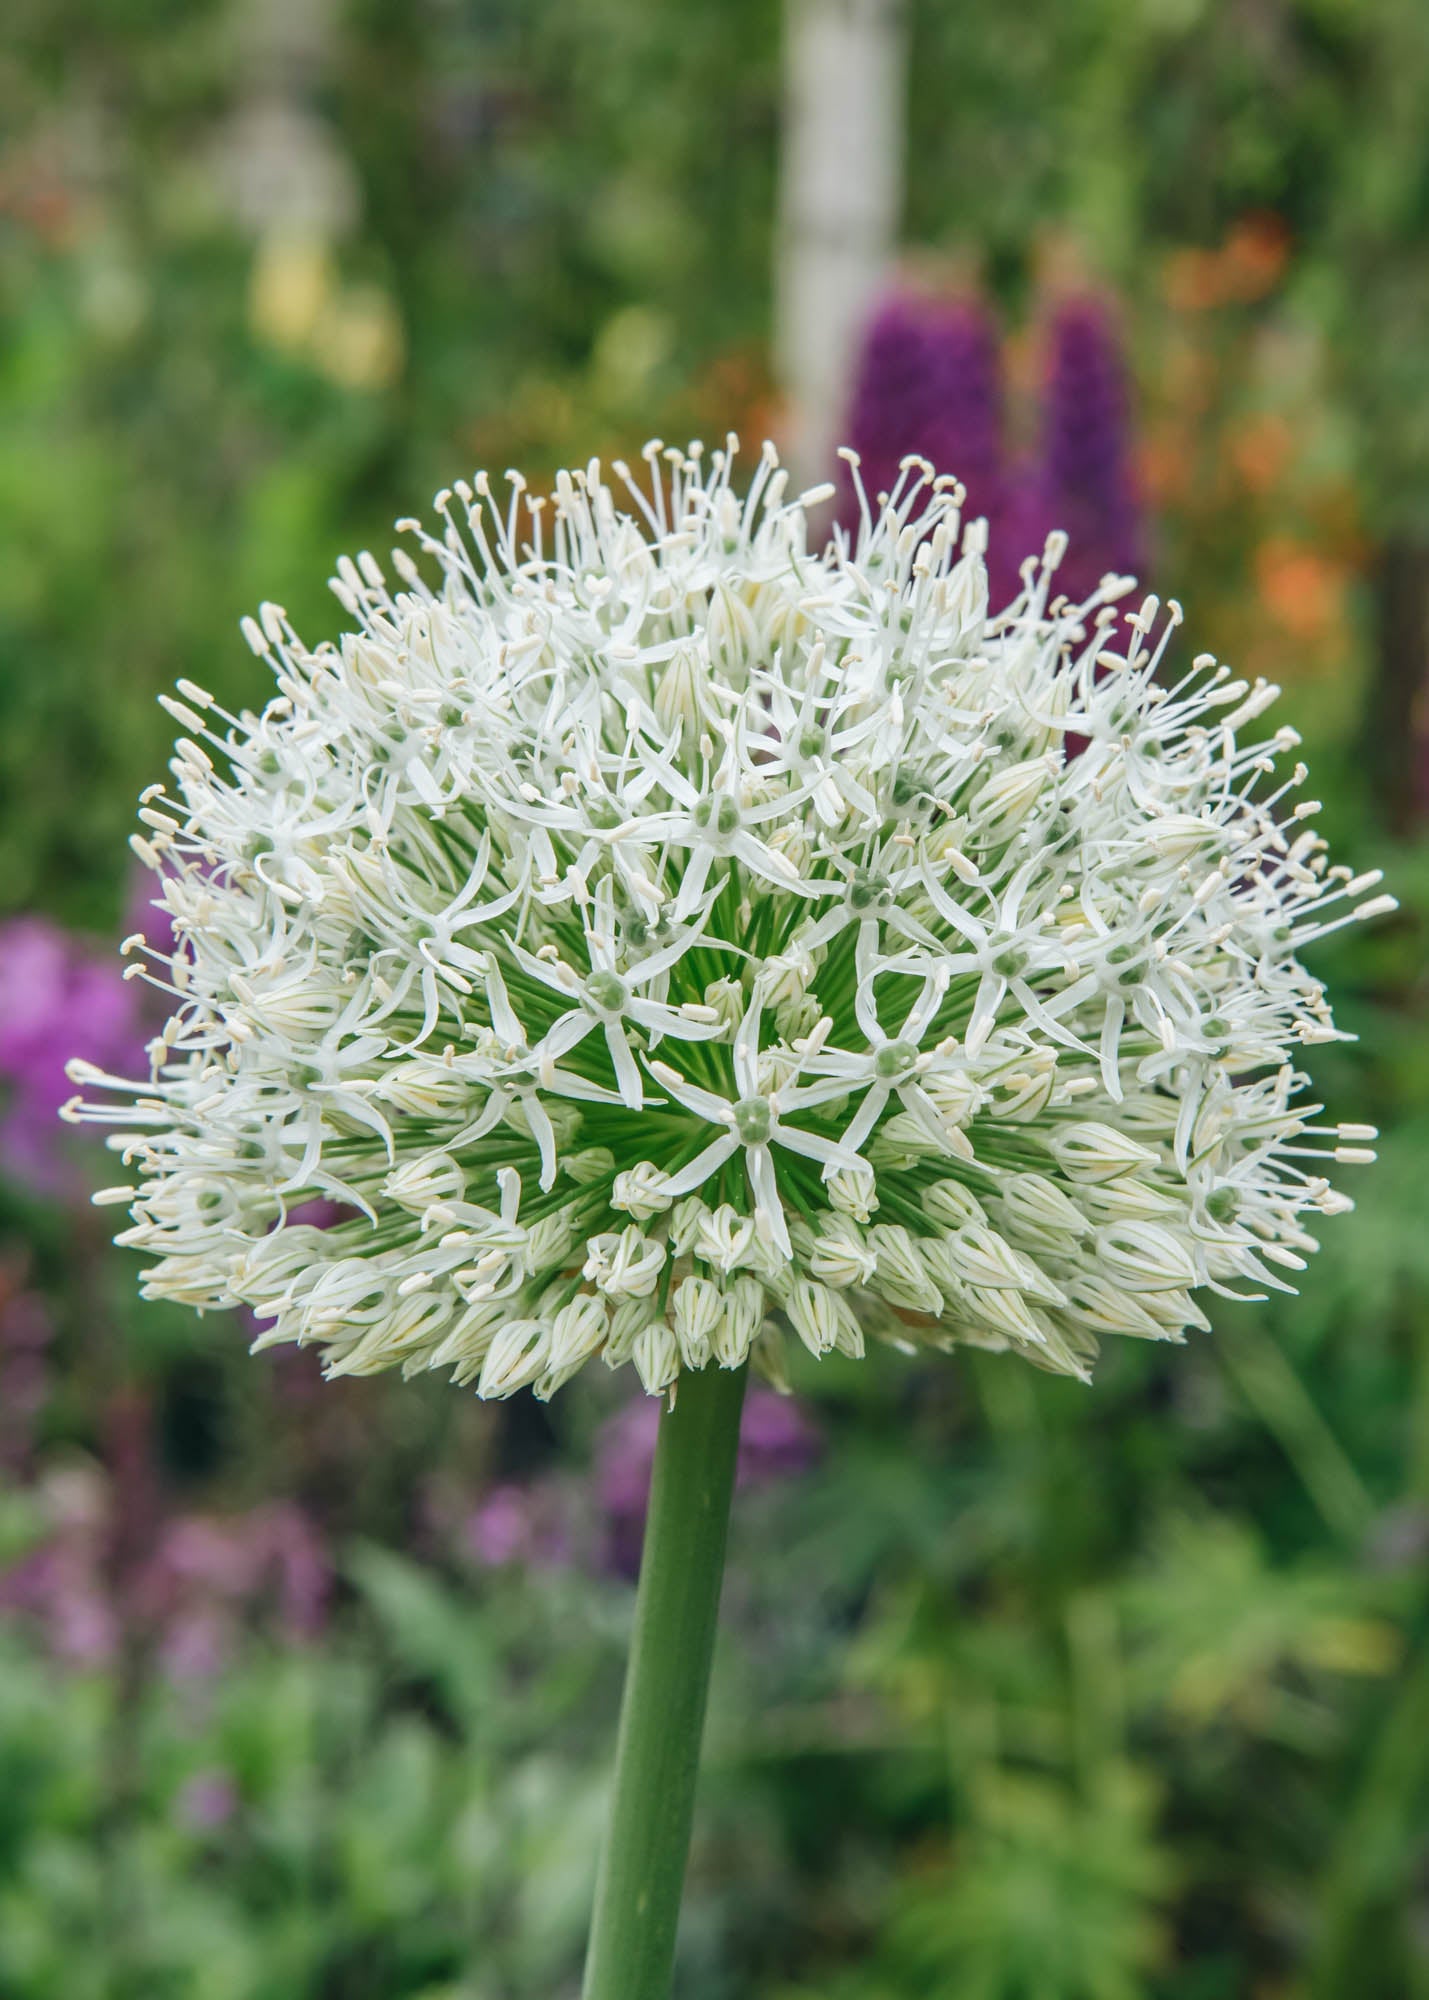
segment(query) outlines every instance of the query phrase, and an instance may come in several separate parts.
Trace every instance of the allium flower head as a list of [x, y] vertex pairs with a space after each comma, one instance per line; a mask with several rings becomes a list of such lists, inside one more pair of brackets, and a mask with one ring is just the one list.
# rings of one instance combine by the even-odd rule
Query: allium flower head
[[[1118, 611], [1124, 579], [1073, 605], [1053, 595], [1062, 539], [1054, 535], [1010, 608], [988, 615], [981, 522], [960, 528], [960, 488], [911, 460], [886, 507], [811, 553], [804, 511], [767, 448], [741, 498], [729, 452], [646, 450], [646, 471], [562, 473], [548, 502], [512, 476], [506, 501], [483, 478], [438, 496], [439, 533], [405, 522], [417, 553], [341, 562], [334, 587], [354, 630], [309, 651], [275, 605], [244, 629], [279, 685], [262, 713], [233, 716], [183, 681], [173, 790], [146, 796], [140, 854], [160, 871], [177, 945], [155, 968], [176, 1008], [142, 1083], [74, 1066], [136, 1182], [99, 1197], [130, 1206], [151, 1293], [203, 1308], [249, 1306], [274, 1340], [321, 1343], [330, 1373], [442, 1368], [487, 1396], [552, 1391], [596, 1355], [662, 1392], [685, 1370], [757, 1360], [776, 1376], [786, 1331], [816, 1353], [861, 1354], [870, 1335], [913, 1349], [973, 1343], [1083, 1376], [1103, 1333], [1171, 1339], [1207, 1322], [1193, 1294], [1284, 1286], [1313, 1247], [1305, 1216], [1347, 1205], [1323, 1176], [1328, 1161], [1363, 1158], [1364, 1128], [1316, 1126], [1298, 1057], [1337, 1032], [1299, 947], [1390, 902], [1324, 857], [1287, 730], [1267, 739], [1252, 727], [1276, 694], [1202, 658], [1164, 681], [1158, 672], [1180, 609]], [[350, 1212], [325, 1230], [294, 1219], [315, 1198]]]

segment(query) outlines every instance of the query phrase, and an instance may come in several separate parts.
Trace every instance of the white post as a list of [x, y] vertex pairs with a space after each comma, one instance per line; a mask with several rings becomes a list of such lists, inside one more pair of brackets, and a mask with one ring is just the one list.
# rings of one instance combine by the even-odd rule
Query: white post
[[775, 369], [789, 409], [785, 452], [795, 484], [805, 486], [830, 476], [844, 424], [854, 349], [890, 262], [901, 218], [903, 184], [907, 33], [904, 0], [785, 0], [783, 148], [775, 294]]

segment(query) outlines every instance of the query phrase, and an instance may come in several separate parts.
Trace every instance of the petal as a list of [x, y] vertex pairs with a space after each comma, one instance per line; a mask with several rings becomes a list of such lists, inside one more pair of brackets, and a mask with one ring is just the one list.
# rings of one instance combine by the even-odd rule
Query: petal
[[774, 1142], [793, 1152], [819, 1161], [827, 1167], [856, 1169], [859, 1163], [856, 1153], [850, 1149], [844, 1139], [837, 1141], [790, 1126], [777, 1123], [771, 1137]]
[[622, 1100], [628, 1107], [639, 1110], [643, 1104], [643, 1086], [639, 1068], [623, 1031], [618, 1023], [607, 1023], [605, 1027], [605, 1040], [610, 1054]]
[[746, 1164], [749, 1181], [756, 1200], [756, 1226], [764, 1221], [769, 1239], [785, 1258], [792, 1259], [793, 1253], [771, 1153], [767, 1144], [746, 1148]]
[[683, 1168], [664, 1182], [661, 1191], [674, 1199], [697, 1192], [738, 1147], [739, 1142], [734, 1132], [727, 1132], [716, 1139]]

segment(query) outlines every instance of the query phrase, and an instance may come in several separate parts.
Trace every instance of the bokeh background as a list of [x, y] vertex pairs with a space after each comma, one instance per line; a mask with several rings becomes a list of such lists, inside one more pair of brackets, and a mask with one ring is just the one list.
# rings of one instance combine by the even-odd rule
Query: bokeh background
[[86, 1199], [107, 1169], [55, 1120], [66, 1054], [137, 1062], [156, 997], [121, 981], [116, 939], [153, 920], [126, 846], [138, 791], [162, 773], [171, 727], [153, 697], [188, 673], [240, 706], [265, 697], [236, 620], [276, 598], [312, 641], [338, 628], [324, 577], [458, 473], [635, 452], [646, 436], [775, 435], [811, 464], [843, 432], [877, 469], [915, 446], [964, 476], [1014, 561], [1062, 520], [1090, 572], [1133, 564], [1188, 607], [1188, 643], [1283, 684], [1338, 851], [1388, 871], [1401, 914], [1331, 941], [1316, 960], [1359, 1044], [1319, 1052], [1330, 1109], [1386, 1135], [1294, 1301], [1231, 1308], [1184, 1351], [1115, 1344], [1091, 1392], [1001, 1357], [798, 1368], [796, 1398], [751, 1400], [679, 1978], [686, 2000], [1403, 2000], [1429, 1995], [1429, 1097], [1424, 927], [1429, 908], [1429, 13], [1418, 0], [914, 0], [907, 14], [863, 0], [661, 8], [649, 0], [9, 0], [0, 29], [0, 1997], [11, 2000], [557, 2000], [575, 1993], [638, 1549], [652, 1410], [586, 1372], [555, 1404], [485, 1407], [442, 1383], [319, 1382], [310, 1355], [247, 1357], [245, 1327], [136, 1302], [136, 1273]]

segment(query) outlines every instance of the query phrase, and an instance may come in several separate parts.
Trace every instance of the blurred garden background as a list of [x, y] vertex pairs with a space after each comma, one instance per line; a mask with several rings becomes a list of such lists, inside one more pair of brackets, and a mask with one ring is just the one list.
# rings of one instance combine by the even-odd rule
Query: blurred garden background
[[[679, 1977], [686, 2000], [1357, 2000], [1429, 1997], [1429, 992], [1429, 123], [1429, 13], [1419, 0], [913, 0], [906, 17], [863, 0], [673, 8], [615, 0], [9, 0], [0, 28], [0, 2000], [559, 2000], [576, 1992], [638, 1548], [654, 1412], [612, 1379], [489, 1409], [440, 1381], [320, 1381], [309, 1354], [246, 1356], [251, 1329], [137, 1303], [135, 1271], [86, 1199], [107, 1165], [56, 1120], [66, 1055], [139, 1064], [156, 997], [122, 980], [117, 939], [155, 921], [125, 842], [173, 732], [154, 696], [190, 674], [240, 708], [267, 694], [236, 621], [271, 597], [312, 641], [339, 628], [323, 579], [456, 475], [636, 453], [647, 436], [776, 436], [810, 459], [847, 434], [877, 481], [911, 447], [964, 476], [1009, 569], [1059, 522], [1092, 575], [1130, 565], [1188, 607], [1188, 642], [1284, 685], [1337, 854], [1387, 870], [1401, 915], [1331, 941], [1315, 959], [1359, 1045], [1316, 1052], [1329, 1107], [1386, 1135], [1295, 1299], [1234, 1308], [1184, 1351], [1115, 1342], [1091, 1391], [993, 1355], [795, 1367], [796, 1398], [751, 1397]], [[860, 15], [882, 84], [883, 213], [856, 223], [848, 353], [801, 354], [800, 269], [841, 213], [797, 68], [819, 16]]]

